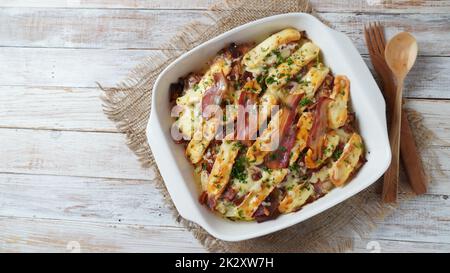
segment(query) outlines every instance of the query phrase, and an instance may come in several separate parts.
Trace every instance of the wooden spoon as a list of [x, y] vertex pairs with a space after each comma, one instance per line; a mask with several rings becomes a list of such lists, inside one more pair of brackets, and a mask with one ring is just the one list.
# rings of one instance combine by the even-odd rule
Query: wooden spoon
[[399, 173], [399, 158], [400, 136], [401, 125], [402, 95], [403, 83], [406, 76], [414, 64], [418, 53], [418, 46], [415, 38], [410, 33], [402, 32], [393, 37], [386, 46], [385, 51], [385, 59], [395, 78], [397, 83], [397, 89], [395, 97], [395, 102], [393, 106], [393, 110], [390, 131], [390, 142], [392, 154], [392, 160], [390, 166], [384, 175], [384, 180], [382, 196], [384, 202], [396, 202], [397, 198], [397, 194]]

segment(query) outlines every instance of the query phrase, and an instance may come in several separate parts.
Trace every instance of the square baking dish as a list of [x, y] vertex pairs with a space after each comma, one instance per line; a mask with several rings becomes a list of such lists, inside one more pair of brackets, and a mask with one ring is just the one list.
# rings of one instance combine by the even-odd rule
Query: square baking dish
[[[181, 216], [200, 225], [214, 237], [228, 241], [240, 241], [268, 234], [288, 227], [301, 222], [345, 200], [371, 185], [383, 174], [390, 164], [391, 154], [386, 126], [385, 103], [380, 91], [368, 68], [350, 39], [343, 34], [331, 29], [309, 14], [299, 13], [290, 13], [265, 18], [243, 25], [218, 36], [182, 55], [161, 72], [154, 85], [151, 114], [147, 128], [147, 137], [157, 164], [173, 202]], [[198, 70], [200, 64], [206, 64], [220, 50], [231, 42], [241, 43], [254, 41], [259, 42], [270, 35], [287, 27], [305, 30], [309, 38], [320, 47], [324, 63], [333, 70], [334, 75], [345, 74], [351, 81], [351, 101], [365, 145], [367, 152], [366, 156], [367, 162], [358, 172], [356, 176], [343, 187], [336, 188], [326, 195], [296, 212], [280, 216], [274, 220], [261, 223], [232, 221], [219, 217], [197, 201], [200, 194], [198, 183], [194, 178], [193, 167], [185, 157], [183, 147], [174, 143], [171, 136], [170, 129], [174, 121], [171, 116], [168, 91], [170, 84], [194, 70]]]

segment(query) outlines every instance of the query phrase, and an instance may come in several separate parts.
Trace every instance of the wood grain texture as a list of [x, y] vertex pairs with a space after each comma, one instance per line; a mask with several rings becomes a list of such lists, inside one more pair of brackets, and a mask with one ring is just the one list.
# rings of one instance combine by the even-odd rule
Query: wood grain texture
[[6, 128], [17, 128], [82, 131], [103, 132], [118, 132], [113, 122], [108, 120], [102, 110], [102, 103], [99, 97], [101, 91], [96, 88], [45, 87], [9, 86], [0, 86], [0, 127]]
[[[404, 97], [413, 98], [443, 98], [447, 99], [450, 98], [450, 94], [445, 86], [447, 86], [447, 77], [450, 82], [450, 77], [446, 71], [449, 71], [450, 67], [450, 57], [418, 56], [416, 63], [413, 67], [405, 80], [403, 93]], [[364, 55], [362, 56], [375, 78], [376, 76], [373, 67], [368, 56]]]
[[[72, 0], [65, 1], [53, 0], [36, 1], [15, 0], [5, 0], [0, 2], [0, 7], [34, 7], [57, 8], [92, 8], [115, 9], [206, 9], [216, 1], [210, 0], [191, 0], [187, 1], [171, 0], [154, 0], [150, 1], [142, 0]], [[368, 0], [310, 0], [316, 10], [322, 12], [370, 12], [393, 13], [448, 13], [450, 10], [450, 1], [445, 0], [441, 1], [431, 0]]]
[[[0, 10], [0, 46], [29, 47], [58, 47], [81, 48], [134, 49], [159, 49], [178, 31], [190, 21], [210, 22], [209, 18], [201, 11], [185, 10], [148, 10], [62, 9], [57, 12], [47, 9], [38, 9], [7, 8]], [[427, 14], [377, 14], [355, 13], [350, 15], [345, 13], [320, 13], [319, 16], [330, 23], [332, 27], [349, 35], [360, 52], [367, 53], [363, 39], [362, 30], [363, 24], [375, 20], [379, 21], [384, 25], [387, 38], [402, 30], [412, 32], [416, 37], [420, 47], [420, 55], [445, 56], [450, 56], [450, 37], [449, 14], [435, 14], [431, 17]], [[178, 45], [173, 45], [176, 49]]]
[[[448, 209], [448, 196], [430, 195], [424, 195], [402, 202], [398, 210], [392, 215], [386, 218], [380, 226], [371, 234], [376, 238], [404, 241], [423, 241], [437, 243], [443, 242], [447, 243], [450, 242], [450, 232], [449, 228], [450, 212]], [[403, 230], [399, 226], [407, 226], [410, 231]], [[436, 228], [427, 225], [433, 221]]]
[[365, 238], [361, 239], [356, 239], [354, 243], [354, 252], [361, 253], [423, 253], [450, 252], [450, 245], [445, 243], [414, 242], [408, 241], [379, 239], [379, 238], [374, 237], [369, 239]]
[[0, 68], [3, 72], [0, 76], [0, 85], [54, 86], [71, 87], [97, 87], [96, 81], [111, 86], [127, 75], [131, 69], [141, 62], [143, 58], [152, 54], [152, 52], [143, 50], [137, 51], [132, 50], [128, 51], [113, 50], [65, 49], [29, 48], [0, 48]]
[[[11, 217], [53, 219], [62, 219], [76, 221], [86, 221], [113, 224], [138, 224], [145, 225], [178, 226], [172, 216], [172, 212], [164, 204], [162, 196], [151, 180], [108, 179], [100, 178], [45, 175], [9, 174], [2, 173], [0, 177], [0, 208], [0, 216]], [[18, 199], [22, 200], [19, 204]]]
[[136, 157], [126, 145], [125, 135], [114, 133], [85, 132], [18, 129], [0, 129], [0, 151], [1, 157], [0, 172], [10, 172], [36, 174], [69, 175], [76, 176], [140, 179], [151, 179], [155, 176], [151, 169], [144, 169], [140, 167]]
[[73, 252], [78, 245], [80, 252], [197, 252], [205, 251], [193, 237], [191, 233], [181, 228], [174, 227], [95, 223], [76, 221], [69, 221], [54, 219], [40, 219], [0, 217], [0, 252]]

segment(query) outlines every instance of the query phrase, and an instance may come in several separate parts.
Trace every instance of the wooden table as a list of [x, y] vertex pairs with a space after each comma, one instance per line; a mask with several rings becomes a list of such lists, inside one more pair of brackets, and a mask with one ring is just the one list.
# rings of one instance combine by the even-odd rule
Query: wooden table
[[[140, 167], [134, 155], [125, 145], [125, 138], [104, 115], [96, 82], [111, 86], [121, 79], [144, 57], [159, 49], [178, 30], [193, 19], [209, 20], [200, 13], [214, 1], [204, 0], [177, 1], [143, 0], [46, 1], [4, 0], [0, 4], [0, 251], [36, 251], [67, 252], [75, 248], [83, 252], [96, 251], [157, 251], [205, 251], [190, 233], [175, 222], [152, 183], [153, 173]], [[437, 159], [441, 166], [428, 169], [433, 178], [429, 193], [405, 202], [387, 219], [378, 221], [376, 230], [369, 235], [361, 237], [355, 234], [356, 241], [355, 250], [363, 252], [379, 249], [383, 252], [396, 251], [450, 251], [450, 182], [450, 143], [450, 1], [350, 1], [314, 0], [313, 4], [321, 16], [330, 22], [333, 27], [349, 35], [367, 61], [367, 51], [364, 45], [362, 30], [363, 23], [379, 20], [386, 26], [388, 37], [401, 30], [412, 31], [419, 41], [420, 56], [406, 84], [407, 106], [420, 112], [424, 117], [424, 124], [433, 131], [439, 139], [433, 142], [432, 149], [435, 153], [423, 160]]]

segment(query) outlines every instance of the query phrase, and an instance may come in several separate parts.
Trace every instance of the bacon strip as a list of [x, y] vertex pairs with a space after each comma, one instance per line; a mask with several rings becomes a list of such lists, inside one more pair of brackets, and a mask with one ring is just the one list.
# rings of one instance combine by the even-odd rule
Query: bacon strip
[[296, 136], [297, 132], [296, 128], [293, 126], [289, 128], [289, 129], [287, 134], [283, 137], [278, 149], [266, 157], [266, 166], [271, 169], [275, 169], [284, 168], [288, 167], [289, 161], [290, 153], [295, 143]]
[[273, 169], [285, 168], [288, 167], [290, 157], [290, 153], [295, 143], [297, 131], [298, 130], [297, 126], [293, 126], [294, 124], [295, 117], [297, 113], [297, 105], [304, 94], [297, 94], [293, 95], [289, 95], [286, 100], [286, 104], [285, 107], [289, 110], [284, 112], [281, 118], [280, 129], [280, 133], [281, 139], [278, 147], [275, 151], [271, 153], [266, 156], [265, 161], [267, 167]]
[[[250, 146], [256, 135], [258, 129], [257, 122], [257, 112], [254, 113], [255, 116], [250, 117], [250, 113], [245, 110], [249, 106], [253, 106], [257, 105], [258, 94], [246, 91], [242, 91], [238, 101], [238, 103], [241, 107], [240, 106], [238, 110], [237, 127], [237, 139], [247, 146]], [[249, 126], [251, 122], [253, 126]]]
[[320, 97], [315, 108], [315, 112], [314, 119], [310, 134], [308, 140], [308, 146], [312, 151], [312, 160], [316, 160], [322, 156], [322, 149], [324, 138], [327, 131], [327, 112], [328, 104], [333, 100], [327, 97]]
[[213, 113], [209, 112], [206, 112], [208, 106], [215, 105], [220, 105], [222, 98], [226, 91], [227, 91], [228, 87], [227, 81], [223, 73], [219, 73], [215, 73], [213, 76], [215, 84], [206, 90], [203, 96], [202, 101], [202, 116], [206, 118], [210, 117]]
[[260, 204], [258, 208], [253, 215], [253, 216], [258, 223], [259, 223], [273, 219], [277, 217], [280, 213], [278, 209], [279, 203], [280, 190], [276, 188], [270, 193], [270, 195], [262, 202], [267, 204], [266, 205]]

